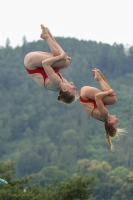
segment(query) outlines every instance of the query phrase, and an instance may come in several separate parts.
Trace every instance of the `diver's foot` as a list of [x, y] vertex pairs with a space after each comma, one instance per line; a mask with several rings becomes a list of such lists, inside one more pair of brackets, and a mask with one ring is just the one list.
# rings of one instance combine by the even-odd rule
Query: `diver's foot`
[[91, 71], [95, 74], [94, 79], [95, 80], [100, 81], [102, 78], [99, 72], [95, 69], [94, 69]]
[[93, 68], [98, 71], [98, 72], [101, 76], [104, 81], [107, 82], [104, 76], [101, 71], [97, 68]]
[[46, 38], [50, 37], [48, 33], [47, 29], [42, 23], [41, 26], [42, 32], [40, 36], [42, 39], [48, 39]]

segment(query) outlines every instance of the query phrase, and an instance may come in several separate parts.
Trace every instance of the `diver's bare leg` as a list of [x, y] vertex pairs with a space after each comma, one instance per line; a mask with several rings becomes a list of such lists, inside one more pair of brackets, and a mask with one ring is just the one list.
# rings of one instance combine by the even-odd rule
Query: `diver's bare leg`
[[54, 42], [56, 42], [56, 44], [57, 44], [59, 49], [62, 51], [64, 51], [57, 42], [53, 36], [48, 28], [47, 27], [47, 31], [49, 35]]
[[58, 61], [62, 60], [66, 60], [67, 58], [67, 54], [64, 52], [62, 52], [59, 56], [55, 56], [47, 59], [43, 61], [42, 62], [43, 67], [46, 66], [52, 67], [51, 66], [52, 64]]
[[98, 68], [93, 68], [97, 70], [105, 82], [109, 85], [103, 74]]
[[102, 77], [100, 73], [99, 74], [98, 70], [95, 69], [91, 71], [95, 74], [95, 75], [94, 79], [99, 82], [100, 85], [103, 91], [107, 91], [111, 89], [111, 88], [107, 82], [105, 82], [105, 81]]
[[41, 33], [40, 37], [46, 41], [51, 51], [54, 56], [57, 56], [61, 54], [63, 50], [57, 43], [57, 42], [54, 41], [51, 37], [48, 32], [48, 30], [45, 26], [41, 24], [42, 33]]

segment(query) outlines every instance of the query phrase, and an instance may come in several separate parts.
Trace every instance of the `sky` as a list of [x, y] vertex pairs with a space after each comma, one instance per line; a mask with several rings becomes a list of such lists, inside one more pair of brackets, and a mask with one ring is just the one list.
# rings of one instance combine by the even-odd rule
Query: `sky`
[[10, 44], [12, 47], [21, 46], [23, 36], [26, 36], [27, 41], [30, 42], [39, 40], [41, 31], [40, 24], [43, 24], [50, 29], [51, 33], [56, 37], [67, 37], [76, 38], [80, 40], [84, 40], [88, 41], [90, 40], [98, 42], [107, 43], [111, 45], [115, 43], [120, 44], [127, 46], [133, 46], [133, 0], [0, 0], [0, 46], [5, 46], [6, 40], [8, 37], [10, 40]]

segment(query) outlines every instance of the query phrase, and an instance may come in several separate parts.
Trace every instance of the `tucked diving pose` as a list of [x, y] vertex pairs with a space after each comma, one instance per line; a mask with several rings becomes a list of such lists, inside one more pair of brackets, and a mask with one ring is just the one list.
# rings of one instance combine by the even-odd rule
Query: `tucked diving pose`
[[86, 112], [92, 117], [97, 120], [99, 120], [103, 123], [105, 128], [106, 134], [105, 133], [106, 138], [111, 150], [114, 150], [114, 148], [110, 137], [114, 137], [120, 134], [120, 132], [124, 132], [124, 129], [118, 129], [118, 119], [116, 115], [110, 115], [106, 105], [112, 105], [116, 103], [117, 101], [115, 92], [109, 85], [101, 71], [98, 69], [96, 68], [91, 71], [95, 74], [94, 79], [99, 82], [100, 86], [101, 86], [102, 90], [99, 90], [98, 88], [87, 86], [82, 87], [79, 92], [79, 96], [80, 102]]
[[51, 51], [51, 53], [38, 51], [34, 52], [31, 52], [26, 55], [24, 59], [24, 64], [25, 68], [30, 76], [41, 86], [48, 90], [58, 92], [58, 96], [57, 98], [58, 100], [68, 104], [68, 103], [72, 103], [75, 99], [76, 92], [76, 88], [73, 83], [74, 82], [69, 82], [58, 72], [63, 69], [67, 68], [70, 64], [71, 63], [71, 59], [64, 51], [55, 40], [48, 28], [43, 25], [41, 25], [42, 32], [41, 33], [40, 37], [46, 41]]

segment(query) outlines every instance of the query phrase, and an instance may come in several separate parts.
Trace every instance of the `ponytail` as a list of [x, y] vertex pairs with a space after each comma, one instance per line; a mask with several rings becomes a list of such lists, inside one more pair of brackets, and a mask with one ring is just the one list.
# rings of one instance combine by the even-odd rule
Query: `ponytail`
[[106, 120], [104, 123], [106, 133], [105, 136], [109, 146], [111, 150], [115, 150], [113, 145], [111, 141], [111, 137], [116, 137], [117, 139], [121, 136], [126, 134], [127, 133], [128, 133], [126, 129], [116, 128], [114, 128], [112, 124], [109, 124]]
[[106, 133], [105, 136], [108, 143], [108, 145], [109, 145], [111, 150], [114, 150], [114, 147], [111, 141], [110, 137], [115, 137], [117, 134], [117, 129], [113, 127], [114, 126], [106, 121], [104, 123]]
[[107, 141], [109, 145], [111, 150], [114, 150], [114, 147], [111, 141], [110, 137], [108, 133], [106, 133], [105, 136]]

